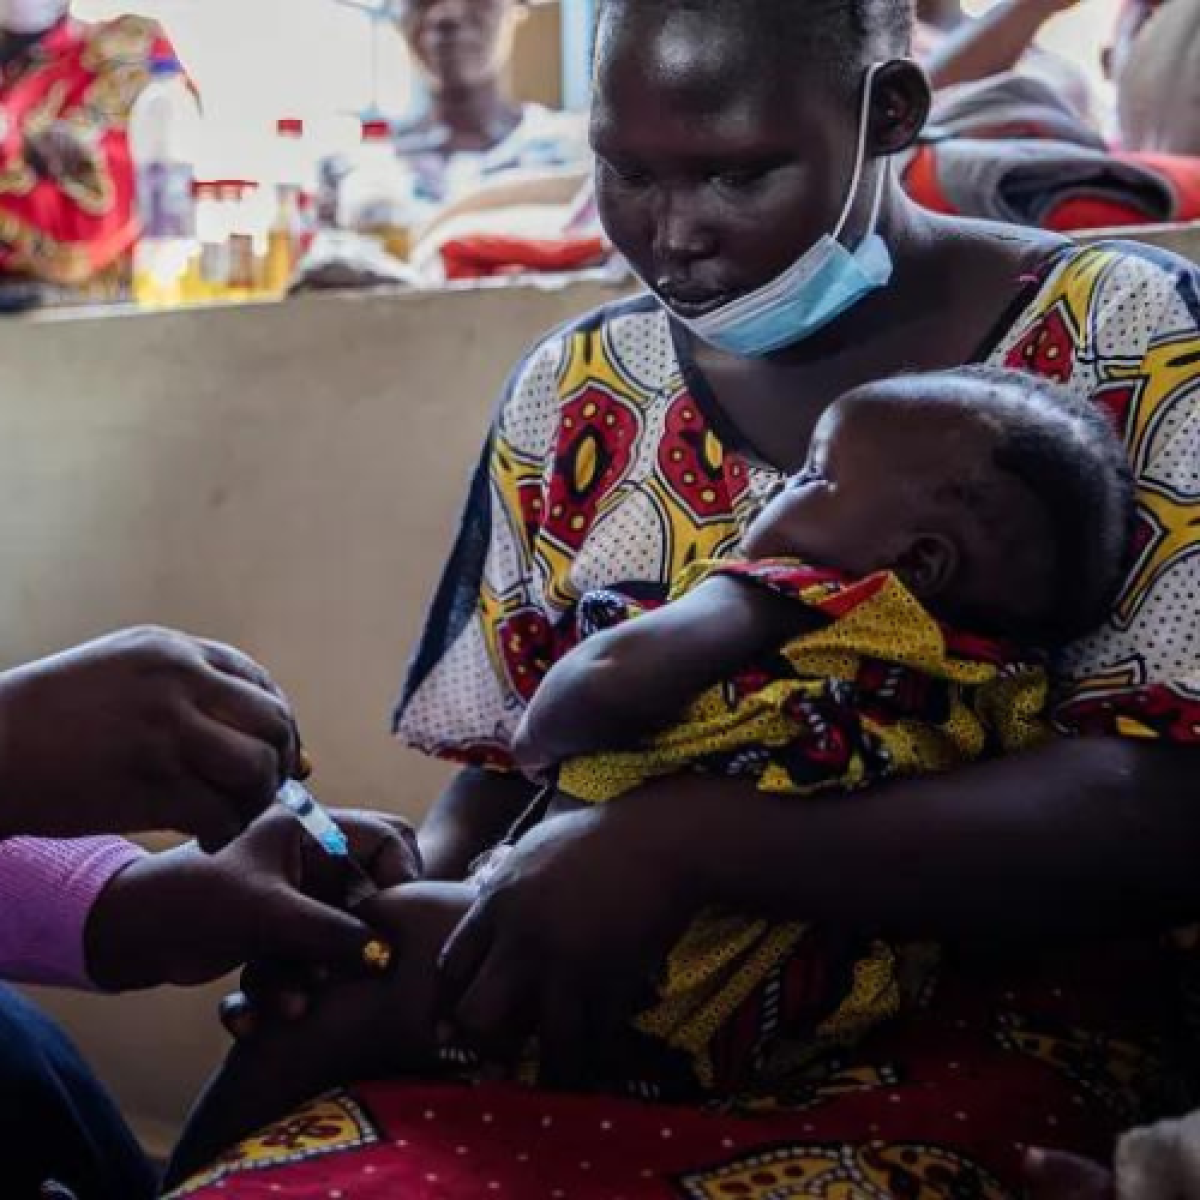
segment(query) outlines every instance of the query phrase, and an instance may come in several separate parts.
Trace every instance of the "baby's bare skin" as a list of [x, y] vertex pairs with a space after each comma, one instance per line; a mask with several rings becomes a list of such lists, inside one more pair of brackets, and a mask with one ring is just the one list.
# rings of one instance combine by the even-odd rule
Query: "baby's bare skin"
[[234, 1047], [192, 1112], [169, 1169], [168, 1184], [174, 1186], [203, 1168], [224, 1150], [326, 1090], [349, 1080], [427, 1071], [438, 1062], [435, 1006], [436, 966], [442, 947], [477, 897], [475, 885], [463, 883], [418, 883], [380, 893], [358, 909], [360, 916], [389, 939], [396, 952], [394, 968], [386, 978], [345, 981], [316, 998], [312, 1009], [298, 1021], [276, 1024]]

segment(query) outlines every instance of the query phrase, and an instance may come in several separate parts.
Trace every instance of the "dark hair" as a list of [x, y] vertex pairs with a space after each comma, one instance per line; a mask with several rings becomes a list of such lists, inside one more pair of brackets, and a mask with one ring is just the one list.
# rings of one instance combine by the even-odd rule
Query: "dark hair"
[[[1136, 515], [1136, 489], [1125, 448], [1109, 416], [1093, 402], [1030, 373], [987, 366], [971, 366], [923, 377], [944, 385], [956, 379], [980, 389], [966, 402], [972, 412], [982, 416], [999, 436], [991, 464], [1021, 481], [1039, 501], [1049, 524], [1055, 555], [1051, 610], [1034, 633], [1053, 643], [1063, 643], [1098, 628], [1110, 614], [1128, 570]], [[954, 484], [954, 497], [968, 504], [983, 522], [998, 526], [1006, 518], [987, 494], [986, 484], [977, 479]], [[908, 377], [919, 386], [922, 376]]]
[[600, 17], [609, 9], [624, 4], [641, 12], [655, 10], [693, 11], [712, 15], [715, 19], [752, 32], [759, 44], [794, 60], [801, 49], [808, 59], [830, 64], [842, 72], [850, 71], [853, 85], [861, 83], [861, 68], [870, 63], [904, 56], [910, 53], [914, 23], [913, 0], [600, 0]]

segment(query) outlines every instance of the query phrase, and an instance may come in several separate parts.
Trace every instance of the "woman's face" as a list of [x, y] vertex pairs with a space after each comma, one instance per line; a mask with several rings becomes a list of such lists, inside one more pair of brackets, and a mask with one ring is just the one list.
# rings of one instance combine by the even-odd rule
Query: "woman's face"
[[[775, 278], [837, 222], [850, 184], [857, 138], [860, 97], [833, 85], [829, 76], [796, 55], [785, 70], [783, 56], [757, 38], [751, 22], [735, 27], [693, 11], [663, 11], [658, 5], [640, 14], [635, 0], [602, 22], [591, 132], [597, 159], [597, 198], [602, 222], [614, 245], [648, 283], [684, 317], [696, 317]], [[866, 186], [849, 228], [858, 228], [871, 204]]]
[[515, 0], [402, 0], [400, 11], [400, 29], [411, 51], [428, 77], [438, 85], [452, 89], [476, 85], [495, 79], [511, 56], [514, 30], [523, 6]]

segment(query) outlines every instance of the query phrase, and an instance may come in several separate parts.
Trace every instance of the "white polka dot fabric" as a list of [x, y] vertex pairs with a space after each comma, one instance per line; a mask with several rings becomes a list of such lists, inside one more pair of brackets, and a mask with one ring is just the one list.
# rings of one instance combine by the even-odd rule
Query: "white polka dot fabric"
[[[492, 518], [476, 613], [416, 689], [398, 724], [402, 739], [432, 753], [471, 758], [481, 747], [501, 759], [533, 685], [563, 646], [577, 600], [588, 589], [640, 582], [664, 591], [687, 562], [728, 553], [781, 476], [722, 444], [700, 399], [689, 394], [663, 311], [645, 299], [606, 310], [548, 339], [527, 359], [503, 408], [492, 455]], [[1200, 738], [1200, 399], [1200, 284], [1196, 270], [1176, 258], [1117, 244], [1070, 251], [1058, 262], [992, 355], [992, 363], [1039, 372], [1113, 410], [1125, 437], [1140, 486], [1140, 553], [1117, 609], [1105, 629], [1070, 648], [1061, 659], [1061, 690], [1079, 727], [1100, 725], [1112, 731]], [[1151, 719], [1165, 705], [1171, 719]]]

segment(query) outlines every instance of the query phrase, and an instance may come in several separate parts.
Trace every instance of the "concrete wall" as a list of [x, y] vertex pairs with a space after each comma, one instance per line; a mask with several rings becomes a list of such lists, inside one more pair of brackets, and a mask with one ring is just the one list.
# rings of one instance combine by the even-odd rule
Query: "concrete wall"
[[[236, 643], [267, 662], [294, 699], [317, 766], [316, 787], [330, 802], [422, 814], [444, 778], [443, 768], [397, 748], [388, 736], [388, 713], [457, 518], [467, 473], [476, 459], [492, 405], [512, 365], [535, 336], [612, 295], [597, 285], [561, 291], [513, 290], [433, 296], [303, 298], [286, 306], [107, 319], [0, 323], [0, 541], [5, 569], [0, 573], [0, 664], [16, 663], [119, 626], [154, 620]], [[212, 1015], [221, 988], [110, 1000], [58, 995], [44, 999], [65, 1020], [153, 1145], [163, 1143], [223, 1044]]]

